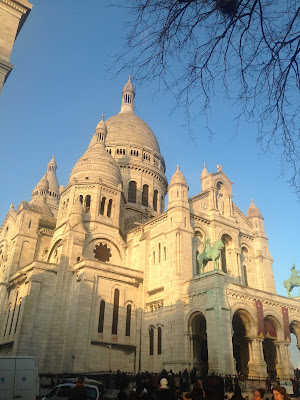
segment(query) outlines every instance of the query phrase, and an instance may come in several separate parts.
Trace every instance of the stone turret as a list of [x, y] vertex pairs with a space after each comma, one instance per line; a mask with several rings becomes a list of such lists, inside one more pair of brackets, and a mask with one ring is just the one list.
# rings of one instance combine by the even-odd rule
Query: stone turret
[[58, 206], [60, 196], [59, 195], [59, 186], [56, 174], [57, 166], [55, 159], [55, 158], [54, 154], [50, 162], [48, 163], [46, 176], [49, 184], [47, 195], [47, 204], [54, 207]]
[[247, 218], [253, 226], [253, 230], [259, 235], [265, 236], [264, 219], [260, 211], [256, 205], [254, 204], [253, 199], [251, 199], [251, 203], [247, 211]]
[[135, 93], [134, 88], [131, 81], [131, 77], [129, 76], [128, 82], [125, 85], [122, 92], [122, 100], [121, 113], [126, 112], [134, 112], [134, 101]]
[[188, 192], [189, 188], [186, 182], [185, 178], [179, 168], [179, 165], [177, 165], [177, 169], [175, 173], [173, 175], [170, 182], [169, 189], [169, 197], [168, 210], [169, 210], [174, 207], [179, 207], [177, 206], [189, 208], [188, 201]]

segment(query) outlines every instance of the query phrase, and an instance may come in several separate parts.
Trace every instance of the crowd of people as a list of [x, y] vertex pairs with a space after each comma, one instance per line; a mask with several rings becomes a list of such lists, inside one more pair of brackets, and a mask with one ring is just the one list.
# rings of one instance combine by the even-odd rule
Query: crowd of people
[[[134, 376], [128, 375], [124, 372], [118, 371], [114, 376], [114, 387], [119, 390], [118, 396], [118, 400], [222, 400], [226, 399], [239, 400], [251, 400], [250, 396], [242, 397], [242, 390], [244, 383], [244, 376], [240, 373], [234, 376], [229, 375], [223, 376], [213, 373], [201, 378], [197, 375], [196, 368], [189, 372], [186, 368], [183, 372], [175, 373], [171, 370], [169, 372], [164, 369], [159, 374], [146, 372], [138, 373]], [[285, 387], [280, 386], [279, 378], [273, 388], [271, 378], [265, 380], [265, 388], [257, 388], [253, 393], [252, 400], [289, 400]], [[85, 386], [81, 377], [78, 382], [71, 395], [69, 400], [85, 400], [83, 387]], [[300, 370], [296, 370], [294, 379], [291, 379], [293, 386], [294, 394], [299, 396], [299, 390]]]
[[[227, 395], [224, 396], [224, 382], [222, 378], [214, 374], [209, 375], [206, 380], [198, 379], [192, 386], [192, 390], [185, 392], [181, 392], [180, 381], [176, 379], [176, 375], [171, 381], [172, 374], [168, 373], [166, 377], [161, 377], [157, 386], [155, 382], [141, 379], [137, 387], [133, 387], [128, 396], [126, 386], [120, 387], [120, 391], [118, 395], [118, 400], [221, 400], [228, 399]], [[84, 377], [79, 377], [76, 385], [70, 393], [69, 400], [88, 400], [84, 388]], [[290, 400], [284, 387], [277, 385], [272, 388], [272, 400]], [[236, 380], [233, 390], [233, 394], [229, 399], [236, 400], [249, 400], [247, 396], [243, 397], [239, 384]], [[265, 389], [259, 388], [253, 391], [253, 400], [263, 400], [265, 393]], [[119, 383], [127, 383], [121, 379]], [[267, 397], [265, 400], [270, 400]]]

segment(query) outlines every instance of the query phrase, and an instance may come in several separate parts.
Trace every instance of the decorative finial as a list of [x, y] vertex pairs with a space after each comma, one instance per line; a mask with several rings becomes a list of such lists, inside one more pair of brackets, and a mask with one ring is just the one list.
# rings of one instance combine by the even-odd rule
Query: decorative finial
[[131, 75], [129, 75], [128, 77], [129, 83], [131, 80]]
[[253, 204], [253, 198], [251, 198], [251, 204]]
[[222, 166], [218, 164], [217, 167], [217, 171], [220, 172], [222, 171]]
[[177, 171], [179, 171], [179, 165], [177, 165]]
[[206, 169], [206, 163], [204, 163], [204, 169]]
[[105, 121], [104, 120], [104, 114], [102, 114], [102, 116], [101, 120]]

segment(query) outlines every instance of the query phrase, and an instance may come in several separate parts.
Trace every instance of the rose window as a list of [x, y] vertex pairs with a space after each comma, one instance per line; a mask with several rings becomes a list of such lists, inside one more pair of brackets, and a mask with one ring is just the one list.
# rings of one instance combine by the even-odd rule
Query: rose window
[[105, 262], [109, 262], [110, 259], [112, 255], [111, 253], [111, 249], [107, 246], [107, 244], [100, 243], [96, 245], [94, 251], [94, 257], [99, 261]]

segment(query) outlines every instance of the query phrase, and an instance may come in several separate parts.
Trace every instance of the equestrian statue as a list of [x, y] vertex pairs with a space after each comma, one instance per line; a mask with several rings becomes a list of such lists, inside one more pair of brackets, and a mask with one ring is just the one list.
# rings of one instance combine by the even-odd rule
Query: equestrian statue
[[215, 269], [219, 269], [220, 250], [224, 248], [224, 244], [222, 240], [218, 240], [214, 243], [213, 247], [210, 243], [210, 239], [209, 238], [205, 238], [204, 247], [202, 253], [198, 254], [197, 259], [199, 263], [199, 274], [201, 274], [201, 269], [204, 274], [204, 269], [208, 262], [209, 261], [213, 261], [213, 268]]
[[300, 272], [295, 269], [295, 264], [293, 264], [293, 265], [291, 268], [291, 277], [283, 282], [283, 286], [287, 289], [288, 295], [288, 297], [292, 298], [291, 294], [290, 293], [293, 289], [295, 287], [300, 287], [300, 276], [298, 276], [298, 272], [299, 274]]

